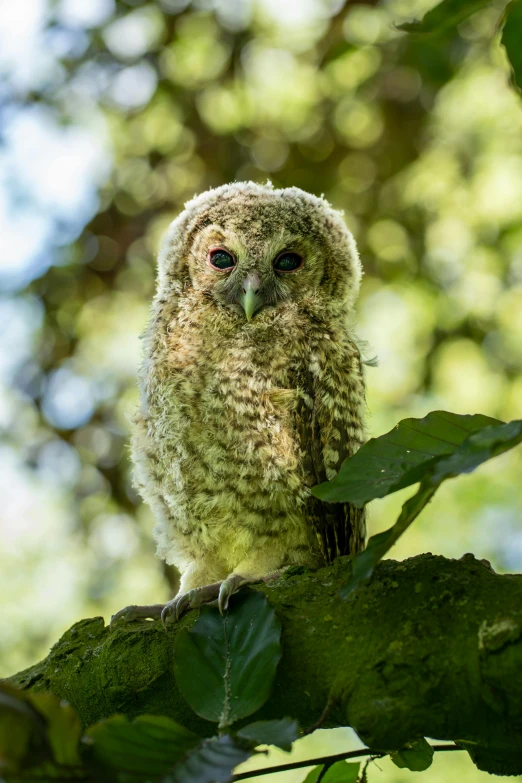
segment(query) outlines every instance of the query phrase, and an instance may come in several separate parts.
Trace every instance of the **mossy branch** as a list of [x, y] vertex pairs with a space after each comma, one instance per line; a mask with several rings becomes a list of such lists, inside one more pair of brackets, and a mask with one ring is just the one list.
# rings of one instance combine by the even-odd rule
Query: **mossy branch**
[[[496, 575], [486, 563], [468, 555], [459, 561], [426, 554], [401, 562], [388, 560], [379, 564], [370, 583], [362, 585], [344, 602], [338, 593], [347, 580], [349, 568], [346, 557], [315, 573], [295, 574], [256, 588], [266, 593], [283, 624], [283, 655], [272, 696], [255, 718], [297, 717], [305, 728], [317, 721], [332, 696], [336, 704], [328, 711], [326, 727], [351, 725], [369, 747], [394, 750], [421, 736], [456, 741], [468, 750], [479, 768], [498, 774], [522, 774], [522, 579], [520, 575]], [[215, 726], [197, 717], [179, 694], [173, 674], [173, 640], [180, 629], [195, 622], [195, 611], [165, 632], [159, 622], [127, 625], [110, 632], [100, 617], [78, 622], [55, 644], [44, 661], [10, 678], [11, 683], [36, 691], [49, 690], [72, 704], [85, 726], [119, 711], [131, 717], [146, 713], [168, 715], [189, 728], [211, 735]]]

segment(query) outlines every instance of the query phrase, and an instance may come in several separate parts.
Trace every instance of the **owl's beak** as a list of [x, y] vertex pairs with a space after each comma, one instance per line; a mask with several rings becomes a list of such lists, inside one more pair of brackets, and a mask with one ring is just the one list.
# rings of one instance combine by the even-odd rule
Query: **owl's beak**
[[250, 322], [255, 312], [260, 309], [264, 302], [263, 298], [259, 293], [261, 286], [261, 281], [258, 273], [255, 271], [249, 273], [242, 283], [242, 290], [238, 297], [238, 300], [243, 308], [248, 322]]

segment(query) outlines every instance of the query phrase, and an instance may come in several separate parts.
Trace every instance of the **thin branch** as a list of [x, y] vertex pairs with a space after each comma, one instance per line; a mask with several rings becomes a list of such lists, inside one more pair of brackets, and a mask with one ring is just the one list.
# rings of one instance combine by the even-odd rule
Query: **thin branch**
[[323, 724], [327, 718], [333, 707], [336, 703], [336, 698], [330, 697], [318, 721], [304, 731], [304, 737], [312, 733], [316, 730], [322, 727]]
[[310, 766], [315, 766], [323, 764], [332, 764], [340, 761], [369, 755], [377, 757], [381, 757], [388, 754], [386, 751], [373, 751], [369, 749], [361, 749], [323, 757], [299, 761], [251, 771], [236, 775], [232, 778], [232, 782], [235, 783], [242, 780], [261, 775], [292, 770]]
[[361, 772], [360, 772], [359, 776], [357, 780], [357, 783], [367, 783], [367, 771], [370, 764], [374, 760], [370, 756], [366, 761]]
[[[246, 772], [233, 776], [232, 783], [243, 780], [262, 775], [293, 770], [305, 767], [314, 766], [325, 764], [331, 765], [339, 761], [366, 756], [370, 756], [373, 758], [381, 758], [389, 754], [389, 751], [379, 750], [374, 750], [367, 748], [356, 750], [319, 758], [304, 760]], [[455, 745], [449, 744], [431, 746], [434, 752], [447, 751], [460, 751], [465, 749]]]
[[316, 783], [321, 783], [324, 777], [332, 765], [332, 763], [328, 763], [324, 765], [317, 778]]

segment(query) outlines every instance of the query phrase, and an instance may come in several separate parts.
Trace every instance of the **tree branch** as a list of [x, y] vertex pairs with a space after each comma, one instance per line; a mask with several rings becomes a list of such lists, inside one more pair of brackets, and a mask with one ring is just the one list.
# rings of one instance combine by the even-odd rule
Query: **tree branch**
[[[272, 697], [254, 719], [294, 716], [306, 727], [319, 719], [326, 703], [333, 701], [325, 726], [351, 725], [368, 747], [395, 750], [422, 736], [454, 741], [468, 750], [479, 768], [498, 774], [522, 774], [522, 576], [496, 575], [486, 563], [467, 554], [460, 562], [426, 554], [400, 563], [389, 560], [379, 564], [370, 583], [361, 586], [344, 602], [337, 596], [350, 575], [347, 557], [318, 572], [284, 576], [275, 583], [257, 587], [267, 594], [283, 624], [283, 655]], [[44, 661], [9, 679], [14, 684], [34, 690], [50, 690], [73, 704], [85, 726], [119, 711], [131, 717], [147, 713], [168, 715], [187, 727], [211, 735], [216, 727], [196, 716], [180, 696], [173, 674], [173, 642], [177, 632], [193, 623], [197, 614], [193, 612], [165, 633], [160, 622], [123, 625], [110, 634], [101, 617], [78, 622], [64, 634]]]
[[[387, 751], [382, 751], [363, 748], [342, 753], [311, 759], [302, 760], [285, 764], [257, 769], [235, 775], [232, 779], [234, 783], [243, 780], [262, 775], [288, 771], [311, 766], [316, 766], [324, 764], [329, 766], [339, 761], [352, 759], [370, 756], [372, 758], [381, 758], [387, 754]], [[433, 752], [450, 751], [461, 751], [464, 749], [456, 745], [445, 744], [441, 745], [432, 745]], [[315, 783], [320, 783], [318, 779]]]

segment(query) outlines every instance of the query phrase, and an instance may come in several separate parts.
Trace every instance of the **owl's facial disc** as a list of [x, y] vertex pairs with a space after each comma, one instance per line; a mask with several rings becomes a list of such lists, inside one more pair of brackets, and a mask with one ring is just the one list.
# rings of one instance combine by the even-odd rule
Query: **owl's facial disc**
[[[243, 232], [212, 224], [200, 235], [190, 258], [193, 271], [192, 275], [195, 285], [220, 304], [225, 306], [244, 318], [249, 324], [258, 313], [299, 298], [320, 273], [317, 263], [308, 267], [305, 263], [305, 254], [315, 262], [313, 248], [287, 232], [273, 237], [266, 231], [253, 230], [251, 220]], [[205, 257], [205, 266], [200, 265]]]

